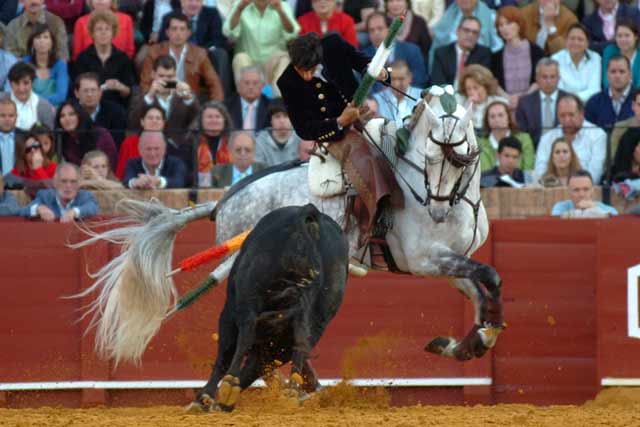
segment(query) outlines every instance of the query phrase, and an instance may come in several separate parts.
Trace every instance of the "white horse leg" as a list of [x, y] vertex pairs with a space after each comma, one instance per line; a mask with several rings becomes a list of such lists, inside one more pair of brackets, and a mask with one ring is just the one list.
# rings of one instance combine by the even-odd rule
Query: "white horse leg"
[[455, 277], [453, 284], [468, 297], [469, 297], [474, 305], [475, 313], [474, 325], [463, 340], [459, 342], [451, 337], [437, 337], [427, 344], [425, 349], [430, 352], [455, 358], [461, 361], [483, 356], [489, 348], [494, 346], [498, 335], [503, 328], [502, 305], [500, 298], [500, 287], [501, 281], [498, 275], [492, 267], [478, 262], [450, 251], [441, 248], [438, 252], [438, 256], [430, 260], [437, 265], [440, 274]]

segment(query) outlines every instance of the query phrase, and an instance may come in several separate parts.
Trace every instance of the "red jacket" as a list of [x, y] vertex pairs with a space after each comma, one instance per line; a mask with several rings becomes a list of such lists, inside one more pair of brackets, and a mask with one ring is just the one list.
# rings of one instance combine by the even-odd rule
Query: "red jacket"
[[49, 163], [45, 166], [43, 166], [35, 170], [31, 170], [27, 165], [25, 172], [21, 172], [15, 167], [13, 168], [12, 173], [13, 175], [28, 179], [35, 180], [44, 180], [51, 179], [54, 177], [57, 167], [57, 163], [53, 161], [49, 161]]
[[[131, 58], [133, 59], [135, 52], [133, 23], [130, 16], [121, 12], [115, 12], [118, 19], [118, 24], [119, 28], [117, 33], [112, 42], [114, 46], [123, 51]], [[73, 60], [75, 61], [80, 53], [89, 46], [93, 44], [93, 40], [89, 30], [88, 25], [91, 14], [86, 14], [78, 19], [75, 24], [73, 39]]]
[[[327, 23], [327, 32], [334, 31], [341, 35], [344, 40], [358, 49], [358, 45], [354, 21], [352, 17], [343, 12], [335, 11], [329, 19]], [[300, 35], [312, 32], [322, 35], [320, 20], [314, 11], [311, 11], [297, 18], [301, 28]]]

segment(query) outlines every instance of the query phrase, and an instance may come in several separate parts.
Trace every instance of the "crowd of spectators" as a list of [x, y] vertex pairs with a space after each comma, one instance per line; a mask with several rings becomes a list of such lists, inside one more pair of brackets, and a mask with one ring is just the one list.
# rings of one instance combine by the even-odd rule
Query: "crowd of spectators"
[[[472, 102], [473, 120], [481, 150], [480, 160], [484, 186], [519, 186], [570, 187], [576, 175], [596, 185], [611, 177], [614, 190], [631, 199], [640, 192], [640, 106], [639, 3], [612, 0], [212, 0], [96, 0], [4, 0], [0, 6], [0, 158], [3, 186], [40, 188], [32, 204], [19, 210], [24, 217], [75, 219], [93, 213], [95, 202], [86, 189], [224, 188], [265, 167], [305, 156], [310, 143], [294, 133], [276, 82], [289, 62], [286, 43], [300, 34], [334, 32], [371, 57], [387, 35], [392, 18], [405, 16], [388, 63], [393, 89], [377, 82], [367, 103], [377, 114], [402, 126], [423, 89], [431, 85], [453, 85], [460, 103]], [[16, 211], [10, 207], [0, 209], [0, 214]]]

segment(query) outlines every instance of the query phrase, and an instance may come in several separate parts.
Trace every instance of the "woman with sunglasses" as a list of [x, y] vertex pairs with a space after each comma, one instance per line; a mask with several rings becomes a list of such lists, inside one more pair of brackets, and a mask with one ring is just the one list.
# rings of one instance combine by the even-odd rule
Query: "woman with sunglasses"
[[55, 173], [58, 164], [46, 157], [43, 153], [41, 143], [37, 140], [35, 136], [31, 134], [26, 134], [28, 135], [16, 138], [15, 165], [12, 174], [19, 177], [32, 180], [45, 180], [52, 179]]

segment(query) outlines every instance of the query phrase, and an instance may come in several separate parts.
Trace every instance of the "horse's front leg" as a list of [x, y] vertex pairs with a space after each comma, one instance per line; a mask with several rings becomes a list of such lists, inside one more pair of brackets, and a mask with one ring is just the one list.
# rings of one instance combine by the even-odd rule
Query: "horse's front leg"
[[475, 320], [474, 325], [462, 341], [458, 342], [452, 337], [437, 337], [427, 344], [426, 350], [455, 358], [462, 361], [483, 356], [487, 350], [495, 345], [498, 334], [503, 330], [503, 309], [501, 299], [501, 280], [494, 268], [447, 250], [440, 250], [438, 256], [431, 260], [438, 268], [440, 274], [456, 278], [453, 281], [454, 285], [470, 299], [474, 305], [475, 311]]

